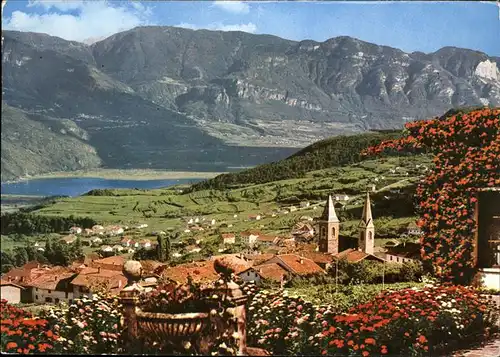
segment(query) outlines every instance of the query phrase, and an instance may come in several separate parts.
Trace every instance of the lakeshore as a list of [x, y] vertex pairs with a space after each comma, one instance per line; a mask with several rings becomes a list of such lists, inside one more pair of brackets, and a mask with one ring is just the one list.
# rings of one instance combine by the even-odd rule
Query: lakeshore
[[86, 170], [68, 171], [54, 172], [30, 176], [8, 181], [1, 183], [14, 183], [30, 180], [56, 178], [98, 178], [105, 179], [128, 180], [155, 180], [178, 179], [210, 179], [226, 172], [200, 172], [178, 171], [157, 170], [139, 169], [96, 169], [94, 170]]

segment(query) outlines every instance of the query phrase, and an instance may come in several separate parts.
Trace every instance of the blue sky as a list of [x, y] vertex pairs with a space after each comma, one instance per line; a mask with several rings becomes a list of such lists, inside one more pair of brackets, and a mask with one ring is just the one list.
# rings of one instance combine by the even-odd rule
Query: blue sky
[[445, 46], [455, 46], [482, 51], [490, 55], [500, 56], [500, 10], [494, 2], [351, 2], [252, 2], [186, 1], [178, 2], [132, 1], [36, 0], [30, 1], [8, 0], [3, 13], [3, 28], [47, 33], [67, 39], [81, 41], [90, 38], [100, 38], [141, 25], [161, 25], [178, 26], [196, 29], [202, 28], [218, 30], [238, 30], [260, 34], [271, 34], [294, 40], [312, 39], [320, 42], [335, 36], [347, 35], [378, 44], [396, 47], [408, 52], [416, 51], [431, 52]]

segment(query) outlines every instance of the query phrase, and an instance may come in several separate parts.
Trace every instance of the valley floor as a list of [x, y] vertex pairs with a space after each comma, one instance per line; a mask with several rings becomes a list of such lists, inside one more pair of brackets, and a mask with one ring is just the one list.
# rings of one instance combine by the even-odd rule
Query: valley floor
[[84, 170], [59, 172], [55, 172], [27, 177], [20, 180], [50, 178], [85, 177], [124, 180], [143, 180], [166, 179], [205, 179], [212, 178], [225, 172], [188, 172], [178, 171], [156, 170], [134, 169], [97, 169], [95, 170], [82, 171]]

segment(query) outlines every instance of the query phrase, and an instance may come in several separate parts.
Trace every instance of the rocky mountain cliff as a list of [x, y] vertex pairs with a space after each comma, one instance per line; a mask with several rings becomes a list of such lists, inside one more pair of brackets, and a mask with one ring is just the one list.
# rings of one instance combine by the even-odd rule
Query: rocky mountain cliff
[[[469, 50], [447, 47], [433, 53], [406, 53], [398, 49], [372, 44], [348, 37], [336, 37], [323, 42], [307, 41], [295, 42], [268, 35], [161, 27], [139, 27], [88, 45], [42, 34], [5, 31], [2, 59], [4, 98], [7, 104], [32, 113], [70, 120], [89, 134], [88, 144], [95, 148], [104, 165], [111, 167], [178, 167], [177, 163], [186, 164], [186, 160], [200, 164], [215, 159], [226, 163], [227, 145], [277, 147], [300, 147], [327, 136], [400, 127], [406, 121], [438, 115], [454, 107], [485, 105], [500, 106], [500, 58]], [[243, 154], [228, 161], [249, 165]], [[277, 151], [267, 157], [272, 160], [282, 155]]]

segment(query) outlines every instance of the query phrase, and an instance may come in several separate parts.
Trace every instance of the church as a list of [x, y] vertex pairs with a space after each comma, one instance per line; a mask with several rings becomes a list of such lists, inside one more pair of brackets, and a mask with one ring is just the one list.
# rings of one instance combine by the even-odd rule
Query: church
[[371, 205], [369, 193], [367, 191], [365, 199], [361, 221], [358, 226], [358, 232], [357, 249], [350, 248], [341, 250], [342, 245], [339, 239], [340, 227], [340, 221], [337, 216], [331, 194], [328, 198], [322, 215], [318, 221], [319, 231], [319, 251], [326, 254], [330, 254], [339, 258], [345, 258], [349, 261], [356, 262], [367, 259], [369, 260], [384, 261], [383, 259], [374, 255], [375, 229], [371, 209]]

